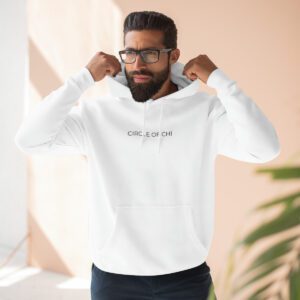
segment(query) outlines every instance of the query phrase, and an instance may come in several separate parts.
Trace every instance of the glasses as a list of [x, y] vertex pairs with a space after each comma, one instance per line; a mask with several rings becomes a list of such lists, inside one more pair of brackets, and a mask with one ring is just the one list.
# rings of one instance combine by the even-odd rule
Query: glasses
[[119, 54], [122, 61], [123, 62], [127, 64], [131, 64], [135, 62], [137, 54], [140, 54], [143, 61], [144, 62], [148, 64], [154, 63], [158, 61], [160, 56], [160, 52], [168, 52], [174, 50], [174, 48], [168, 48], [166, 49], [158, 49], [138, 50], [123, 50], [119, 51]]

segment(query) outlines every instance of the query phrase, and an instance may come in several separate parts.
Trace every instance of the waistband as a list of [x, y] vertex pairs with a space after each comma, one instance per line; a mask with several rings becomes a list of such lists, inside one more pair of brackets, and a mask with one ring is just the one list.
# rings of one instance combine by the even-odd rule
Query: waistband
[[147, 276], [143, 276], [145, 277], [162, 278], [167, 277], [171, 279], [181, 278], [182, 276], [186, 277], [203, 274], [206, 274], [210, 272], [210, 268], [207, 264], [205, 260], [203, 263], [195, 267], [180, 271], [166, 274], [155, 275]]
[[163, 278], [170, 279], [179, 279], [183, 277], [187, 277], [191, 276], [202, 275], [200, 274], [206, 275], [210, 272], [210, 268], [207, 264], [205, 260], [203, 263], [195, 267], [184, 270], [171, 273], [155, 275], [128, 275], [111, 273], [100, 269], [93, 263], [92, 264], [92, 268], [96, 268], [99, 271], [103, 273], [113, 274], [121, 276], [136, 277], [153, 278], [165, 279]]

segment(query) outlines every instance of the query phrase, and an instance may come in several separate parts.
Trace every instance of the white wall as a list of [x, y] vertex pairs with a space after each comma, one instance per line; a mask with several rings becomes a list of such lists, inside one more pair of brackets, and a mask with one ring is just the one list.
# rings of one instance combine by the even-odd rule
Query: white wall
[[[28, 78], [27, 24], [26, 15], [26, 1], [18, 0], [9, 1], [0, 1], [0, 111], [0, 225], [0, 257], [2, 262], [8, 253], [17, 246], [27, 233], [27, 175], [27, 157], [19, 151], [14, 143], [14, 136], [22, 120], [25, 108]], [[16, 254], [26, 260], [26, 255], [27, 241]]]

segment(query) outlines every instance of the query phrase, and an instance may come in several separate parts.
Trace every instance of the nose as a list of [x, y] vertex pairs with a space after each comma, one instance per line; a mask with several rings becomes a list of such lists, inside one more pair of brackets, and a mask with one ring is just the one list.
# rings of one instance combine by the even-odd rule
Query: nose
[[134, 63], [134, 67], [136, 71], [138, 69], [142, 66], [146, 66], [146, 64], [143, 60], [140, 54], [140, 53], [136, 55], [136, 59]]

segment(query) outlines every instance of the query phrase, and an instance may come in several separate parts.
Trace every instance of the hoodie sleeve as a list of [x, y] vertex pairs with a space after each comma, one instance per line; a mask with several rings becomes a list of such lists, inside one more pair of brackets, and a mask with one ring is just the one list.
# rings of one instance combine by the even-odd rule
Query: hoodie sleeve
[[89, 87], [95, 83], [94, 79], [88, 69], [84, 67], [76, 73], [69, 77], [64, 84], [49, 94], [39, 103], [33, 109], [23, 121], [16, 134], [14, 139], [15, 143], [21, 151], [27, 154], [54, 154], [58, 155], [73, 154], [86, 154], [86, 137], [85, 128], [81, 118], [81, 102], [77, 105], [75, 105], [82, 93]]
[[264, 163], [272, 160], [280, 154], [280, 144], [275, 129], [267, 118], [253, 100], [244, 93], [234, 80], [231, 80], [223, 71], [218, 68], [211, 73], [207, 81], [208, 86], [216, 89], [218, 96], [213, 96], [216, 101], [211, 114], [217, 140], [217, 155], [219, 154], [234, 159], [251, 163]]

